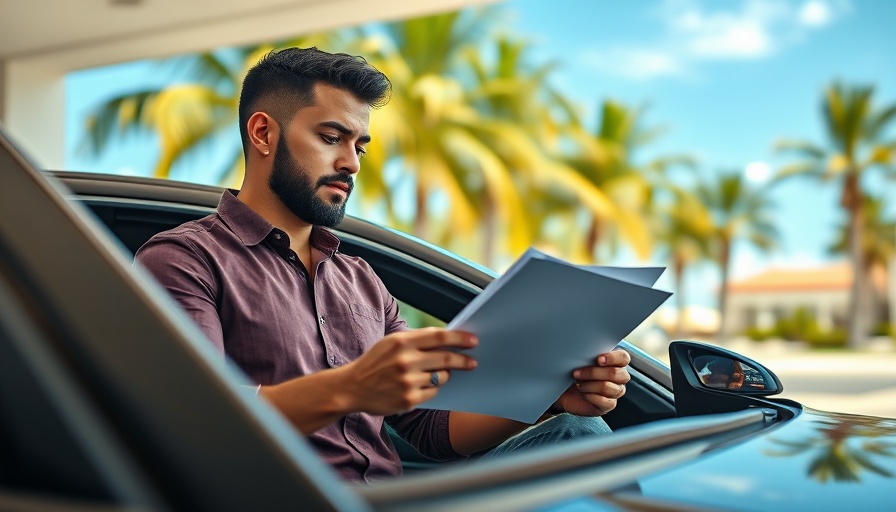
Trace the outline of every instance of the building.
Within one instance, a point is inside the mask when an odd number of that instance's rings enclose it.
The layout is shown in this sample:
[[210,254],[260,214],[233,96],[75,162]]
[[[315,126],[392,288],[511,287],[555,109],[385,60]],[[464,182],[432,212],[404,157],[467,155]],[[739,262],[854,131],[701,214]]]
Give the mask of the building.
[[[835,328],[845,328],[847,324],[852,276],[851,264],[844,262],[821,267],[800,269],[790,268],[773,268],[748,278],[729,283],[726,316],[732,334],[742,334],[747,328],[772,329],[779,320],[791,317],[798,309],[803,308],[815,319],[820,329],[826,331]],[[868,304],[869,319],[883,319],[888,316],[887,309],[886,277],[881,271],[872,274],[872,303]],[[872,309],[878,311],[877,315],[870,315]]]

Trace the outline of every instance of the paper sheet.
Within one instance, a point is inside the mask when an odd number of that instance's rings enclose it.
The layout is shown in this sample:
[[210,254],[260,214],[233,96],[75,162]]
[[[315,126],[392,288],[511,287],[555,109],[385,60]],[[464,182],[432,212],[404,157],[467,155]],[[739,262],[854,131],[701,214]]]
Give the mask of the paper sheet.
[[530,248],[505,274],[491,284],[449,323],[448,328],[473,332],[479,337],[479,345],[468,353],[479,361],[477,369],[471,372],[453,371],[450,379],[433,399],[420,407],[481,413],[532,423],[573,383],[571,372],[575,368],[594,364],[596,355],[609,351],[669,297],[671,293],[651,288],[664,269],[585,266],[576,266]]

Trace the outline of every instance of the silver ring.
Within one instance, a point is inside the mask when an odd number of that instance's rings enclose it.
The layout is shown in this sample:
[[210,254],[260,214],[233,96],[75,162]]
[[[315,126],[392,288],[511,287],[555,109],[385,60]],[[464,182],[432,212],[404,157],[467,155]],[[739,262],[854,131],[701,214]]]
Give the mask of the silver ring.
[[437,387],[439,384],[439,377],[437,372],[432,370],[431,375],[430,382],[432,386]]

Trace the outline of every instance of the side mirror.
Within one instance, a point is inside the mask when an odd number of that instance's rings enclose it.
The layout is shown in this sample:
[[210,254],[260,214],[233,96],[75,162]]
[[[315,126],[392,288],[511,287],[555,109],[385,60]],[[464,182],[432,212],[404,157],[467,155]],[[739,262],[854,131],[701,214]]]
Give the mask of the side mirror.
[[741,410],[756,404],[754,399],[781,393],[784,387],[778,378],[769,370],[760,364],[744,356],[720,347],[691,341],[673,341],[669,347],[670,361],[676,410],[679,416]]

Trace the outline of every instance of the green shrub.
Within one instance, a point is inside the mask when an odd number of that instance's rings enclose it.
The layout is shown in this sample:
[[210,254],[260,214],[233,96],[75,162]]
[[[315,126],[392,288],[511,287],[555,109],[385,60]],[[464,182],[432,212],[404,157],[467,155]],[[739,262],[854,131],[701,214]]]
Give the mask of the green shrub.
[[808,337],[804,340],[813,348],[845,348],[847,345],[847,334],[844,328],[836,328],[829,331],[819,331]]
[[750,327],[745,330],[743,334],[747,337],[754,341],[764,341],[774,337],[776,333],[774,329],[764,329],[757,327]]
[[881,322],[872,329],[869,334],[872,336],[881,336],[896,337],[896,328],[889,323],[885,322]]
[[794,341],[806,341],[810,338],[816,337],[820,334],[820,330],[815,319],[806,307],[799,307],[788,317],[780,319],[776,324],[774,329],[778,336],[784,339]]
[[847,337],[845,330],[837,328],[830,330],[822,330],[808,308],[799,307],[790,315],[781,319],[770,329],[763,329],[756,327],[748,328],[744,334],[754,341],[761,341],[771,338],[779,338],[791,341],[804,341],[814,348],[835,348],[846,347]]

